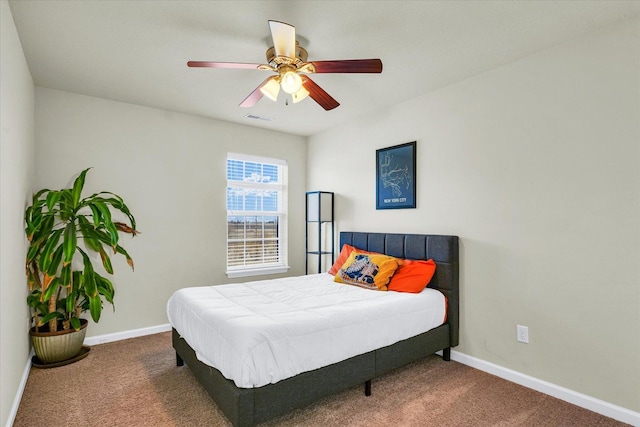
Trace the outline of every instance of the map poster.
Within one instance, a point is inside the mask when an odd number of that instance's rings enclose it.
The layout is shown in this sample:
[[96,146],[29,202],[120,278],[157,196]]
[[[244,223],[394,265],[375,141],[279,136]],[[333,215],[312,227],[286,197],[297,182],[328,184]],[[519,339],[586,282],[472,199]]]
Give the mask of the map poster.
[[416,208],[416,141],[408,143],[376,150],[376,209],[389,209],[412,208]]

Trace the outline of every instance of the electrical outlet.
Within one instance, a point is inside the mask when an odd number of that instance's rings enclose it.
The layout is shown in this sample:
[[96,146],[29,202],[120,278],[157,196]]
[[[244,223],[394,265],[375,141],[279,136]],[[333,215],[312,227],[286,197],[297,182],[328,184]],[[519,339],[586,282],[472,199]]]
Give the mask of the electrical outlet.
[[517,325],[517,341],[520,342],[525,343],[529,343],[529,333],[528,328],[527,326]]

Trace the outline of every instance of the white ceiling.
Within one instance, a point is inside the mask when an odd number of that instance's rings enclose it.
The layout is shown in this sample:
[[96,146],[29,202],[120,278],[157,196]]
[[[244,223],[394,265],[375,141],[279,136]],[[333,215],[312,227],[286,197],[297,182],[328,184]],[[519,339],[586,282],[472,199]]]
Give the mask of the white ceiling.
[[[310,135],[462,80],[560,43],[602,26],[640,14],[640,1],[262,1],[15,1],[10,6],[35,85],[302,135]],[[265,63],[265,50],[271,45],[268,19],[295,24],[299,43],[309,51],[309,60],[380,58],[384,65],[383,74],[317,74],[313,79],[342,105],[328,113],[310,99],[295,105],[286,105],[282,92],[277,104],[264,97],[254,108],[238,108],[239,103],[269,75],[266,71],[232,69],[193,69],[186,66],[188,60]],[[273,118],[271,122],[243,118],[247,113]]]

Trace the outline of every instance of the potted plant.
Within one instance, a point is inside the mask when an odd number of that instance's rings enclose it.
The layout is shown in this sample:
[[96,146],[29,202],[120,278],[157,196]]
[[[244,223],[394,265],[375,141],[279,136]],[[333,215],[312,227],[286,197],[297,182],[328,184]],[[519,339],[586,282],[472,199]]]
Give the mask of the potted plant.
[[[82,193],[88,169],[84,169],[76,179],[72,187],[59,190],[44,189],[37,192],[25,213],[26,233],[29,244],[26,260],[26,272],[30,293],[27,298],[27,304],[32,310],[33,326],[30,331],[36,356],[43,365],[72,359],[80,353],[88,321],[80,317],[82,313],[88,311],[95,322],[99,321],[105,300],[112,305],[115,291],[111,281],[96,271],[93,255],[98,254],[103,269],[109,274],[114,274],[110,256],[122,254],[130,267],[134,268],[133,260],[119,242],[119,231],[136,236],[136,221],[121,197],[111,192],[98,192],[82,199]],[[130,224],[115,221],[111,214],[118,210]]]

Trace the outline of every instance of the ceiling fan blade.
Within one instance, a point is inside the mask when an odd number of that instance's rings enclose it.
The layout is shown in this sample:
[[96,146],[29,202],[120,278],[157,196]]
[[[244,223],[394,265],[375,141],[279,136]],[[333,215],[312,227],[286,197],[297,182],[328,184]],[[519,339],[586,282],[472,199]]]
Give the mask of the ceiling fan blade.
[[266,79],[253,91],[238,105],[241,107],[246,107],[244,108],[253,107],[264,95],[260,90],[269,80],[274,77],[270,77]]
[[296,58],[295,51],[295,27],[291,25],[282,22],[269,20],[269,24],[274,45],[276,56],[285,56],[294,59]]
[[244,69],[258,69],[262,64],[239,63],[227,62],[199,61],[188,61],[187,63],[188,67],[196,67],[219,68]]
[[381,73],[383,68],[381,59],[358,59],[356,60],[342,60],[314,61],[310,63],[314,65],[316,73]]
[[341,105],[332,97],[312,80],[307,76],[301,76],[303,81],[303,87],[309,92],[309,96],[327,111],[331,110]]

